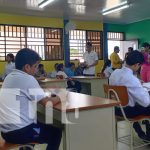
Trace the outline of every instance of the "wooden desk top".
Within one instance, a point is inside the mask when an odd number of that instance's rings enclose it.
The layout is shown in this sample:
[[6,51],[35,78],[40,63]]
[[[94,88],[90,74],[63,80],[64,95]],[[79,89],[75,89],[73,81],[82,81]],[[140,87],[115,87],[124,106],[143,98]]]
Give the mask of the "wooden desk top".
[[70,78],[77,79],[108,79],[104,77],[91,76],[74,76]]
[[[91,96],[83,94],[72,92],[68,92],[68,95],[66,100],[67,101],[63,100],[64,101],[62,105],[65,107],[63,108],[62,109],[61,104],[56,104],[58,105],[54,106],[54,109],[61,111],[72,112],[77,108],[80,110],[87,110],[99,108],[111,107],[115,106],[119,104],[117,101],[113,100],[111,100],[103,98]],[[66,111],[65,109],[66,106]]]
[[44,80],[39,80],[39,83],[43,83],[52,82],[65,82],[66,80],[65,79],[61,79],[51,78],[47,78]]

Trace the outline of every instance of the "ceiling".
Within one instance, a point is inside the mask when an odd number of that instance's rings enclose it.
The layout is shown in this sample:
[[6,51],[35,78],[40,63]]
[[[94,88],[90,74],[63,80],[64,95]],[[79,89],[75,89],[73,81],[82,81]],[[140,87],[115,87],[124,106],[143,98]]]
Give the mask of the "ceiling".
[[61,18],[68,19],[88,20],[91,21],[102,21],[108,23],[117,23],[126,24],[135,22],[150,18],[150,0],[128,0],[130,4],[130,7],[119,12],[104,16],[102,15],[101,11],[105,8],[111,7],[117,3],[125,0],[56,0],[43,9],[39,9],[38,7],[38,3],[43,0],[0,0],[0,13],[9,13],[14,14],[25,15],[36,16]]

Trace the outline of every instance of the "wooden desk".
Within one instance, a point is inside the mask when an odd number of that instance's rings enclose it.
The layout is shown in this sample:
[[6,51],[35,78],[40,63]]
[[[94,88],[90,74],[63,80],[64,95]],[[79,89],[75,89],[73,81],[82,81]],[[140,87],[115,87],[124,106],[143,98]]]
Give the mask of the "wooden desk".
[[[66,123],[63,124],[61,123],[62,127],[64,127],[63,138],[64,142],[64,146],[63,150],[116,150],[115,126],[115,122],[114,107],[118,104],[116,101],[90,96],[83,94],[76,93],[72,92],[69,92],[67,97],[66,98],[66,102],[63,102],[62,106],[59,104],[54,107],[54,113],[53,117],[58,121],[61,122],[62,117],[64,122],[66,116],[70,124]],[[39,105],[38,108],[38,113],[41,114],[41,118],[43,119],[42,114],[43,116],[45,111],[43,106]],[[79,109],[79,118],[75,119],[75,109]]]
[[47,78],[44,80],[40,80],[39,83],[42,88],[66,88],[66,80],[62,79],[55,79]]
[[82,93],[94,96],[102,97],[106,97],[105,96],[103,88],[103,84],[108,84],[108,78],[96,77],[80,76],[76,76],[72,77],[72,78],[81,82],[82,89],[81,92]]

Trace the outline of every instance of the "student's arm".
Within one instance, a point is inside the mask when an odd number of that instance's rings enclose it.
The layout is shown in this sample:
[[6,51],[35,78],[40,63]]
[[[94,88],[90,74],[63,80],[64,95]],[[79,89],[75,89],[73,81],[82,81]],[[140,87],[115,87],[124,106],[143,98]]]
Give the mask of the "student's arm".
[[52,106],[54,106],[60,103],[61,101],[59,97],[57,96],[53,97],[46,97],[40,100],[38,103],[44,106],[46,106],[47,102],[51,102],[52,104]]
[[98,64],[98,60],[97,60],[92,64],[87,66],[87,68],[89,68],[97,65]]
[[129,96],[131,93],[131,96],[135,99],[138,104],[144,107],[148,107],[150,104],[150,97],[148,92],[147,89],[143,88],[139,80],[138,79],[136,80],[132,81],[134,80],[130,81],[135,83],[132,84],[135,86],[130,87],[129,94],[130,92]]

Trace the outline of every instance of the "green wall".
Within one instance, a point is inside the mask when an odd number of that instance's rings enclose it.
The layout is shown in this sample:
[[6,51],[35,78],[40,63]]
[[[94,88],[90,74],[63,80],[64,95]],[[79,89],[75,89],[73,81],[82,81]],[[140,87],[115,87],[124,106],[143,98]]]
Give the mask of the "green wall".
[[150,20],[143,20],[145,21],[141,21],[136,23],[129,24],[127,28],[126,35],[126,39],[139,39],[139,43],[140,45],[144,42],[150,42]]
[[113,24],[108,24],[108,31],[117,32],[125,32],[125,39],[128,40],[138,39],[139,41],[139,45],[140,45],[144,42],[149,42],[150,44],[150,19],[148,20],[146,20],[130,24],[125,25]]
[[108,31],[113,32],[126,32],[127,25],[113,24],[108,24]]

